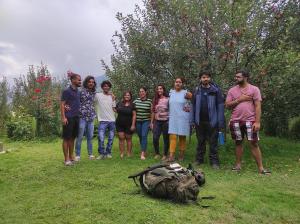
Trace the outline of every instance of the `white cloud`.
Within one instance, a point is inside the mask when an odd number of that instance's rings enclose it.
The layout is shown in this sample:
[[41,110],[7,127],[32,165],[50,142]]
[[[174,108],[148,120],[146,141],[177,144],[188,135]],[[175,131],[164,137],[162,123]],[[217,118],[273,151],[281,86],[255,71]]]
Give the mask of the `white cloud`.
[[3,50],[14,50],[15,48],[14,44],[10,43],[2,42],[0,42],[0,52]]
[[115,14],[119,11],[125,14],[133,12],[135,3],[141,4],[142,0],[128,0],[124,1],[112,0],[46,0],[0,0],[0,74],[10,76],[22,74],[26,74],[29,64],[39,65],[42,60],[57,75],[63,75],[69,68],[81,74],[88,74],[99,75],[103,73],[99,60],[103,58],[108,61],[109,55],[113,53],[113,49],[110,40],[115,30],[120,30],[120,25],[115,18]]
[[2,70],[3,74],[6,74],[10,72],[11,71],[15,72],[13,73],[17,73],[19,72],[21,67],[19,63],[11,56],[0,55],[0,62],[1,62],[0,66],[3,62],[3,69],[1,65],[0,69]]

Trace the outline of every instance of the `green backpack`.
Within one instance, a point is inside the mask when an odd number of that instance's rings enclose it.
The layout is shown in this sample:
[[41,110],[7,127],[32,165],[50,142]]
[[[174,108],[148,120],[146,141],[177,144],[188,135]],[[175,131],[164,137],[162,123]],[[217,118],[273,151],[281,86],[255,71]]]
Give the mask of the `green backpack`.
[[199,189],[205,182],[204,173],[200,172],[194,170],[190,164],[188,168],[181,167],[177,162],[172,164],[160,164],[149,167],[143,171],[136,174],[128,177],[128,178],[133,178],[135,184],[138,177],[142,190],[153,197],[169,199],[173,200],[177,202],[185,203],[191,201],[196,201],[199,193]]

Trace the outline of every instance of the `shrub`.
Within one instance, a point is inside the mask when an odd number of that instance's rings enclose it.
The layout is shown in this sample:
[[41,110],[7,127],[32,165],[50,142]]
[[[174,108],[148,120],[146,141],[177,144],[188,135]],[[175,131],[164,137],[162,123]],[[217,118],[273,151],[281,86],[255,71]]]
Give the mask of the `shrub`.
[[17,111],[16,112],[12,112],[6,125],[7,137],[13,140],[30,140],[34,138],[35,136],[35,129],[34,118],[27,113],[25,109],[21,106],[19,106]]
[[289,135],[291,138],[300,140],[300,117],[294,117],[296,118],[292,118],[289,123]]
[[34,138],[34,130],[32,124],[32,122],[30,122],[27,120],[14,120],[9,122],[8,122],[6,126],[7,128],[7,137],[13,140],[30,140]]

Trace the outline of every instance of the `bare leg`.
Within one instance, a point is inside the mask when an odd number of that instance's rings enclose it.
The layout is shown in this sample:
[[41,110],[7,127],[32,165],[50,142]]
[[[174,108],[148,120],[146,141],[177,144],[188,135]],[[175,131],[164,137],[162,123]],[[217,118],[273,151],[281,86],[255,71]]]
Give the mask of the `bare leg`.
[[125,136],[127,144],[127,155],[128,157],[132,156],[132,135],[130,135],[126,134]]
[[69,142],[69,159],[70,161],[74,161],[75,160],[74,153],[74,145],[75,139],[70,139]]
[[118,132],[119,142],[120,156],[122,159],[124,156],[124,149],[125,145],[124,147],[125,139],[125,133],[123,132]]
[[262,157],[260,149],[257,142],[255,142],[251,141],[250,144],[252,154],[256,162],[258,169],[260,173],[264,170],[262,162]]
[[64,160],[65,162],[69,160],[69,153],[68,140],[64,139],[63,138],[62,149],[63,147]]
[[239,169],[241,168],[241,164],[243,153],[243,148],[242,141],[236,141],[236,148],[235,152],[236,158],[235,168],[239,168]]

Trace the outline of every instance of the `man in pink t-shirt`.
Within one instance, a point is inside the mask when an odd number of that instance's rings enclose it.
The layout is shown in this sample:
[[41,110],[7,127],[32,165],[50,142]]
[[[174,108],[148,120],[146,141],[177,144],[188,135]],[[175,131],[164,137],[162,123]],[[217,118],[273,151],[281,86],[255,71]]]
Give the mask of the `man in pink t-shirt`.
[[235,78],[237,85],[231,88],[228,92],[226,100],[226,107],[232,110],[232,113],[230,121],[230,128],[232,137],[235,141],[236,145],[236,162],[235,167],[231,170],[236,171],[241,171],[241,161],[243,153],[243,149],[242,142],[245,135],[250,144],[252,154],[256,161],[258,168],[260,174],[270,174],[270,171],[265,170],[262,163],[262,158],[260,149],[258,143],[259,139],[259,135],[261,112],[261,102],[262,100],[259,88],[248,83],[249,73],[245,71],[236,71]]

